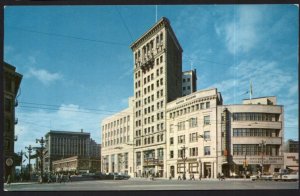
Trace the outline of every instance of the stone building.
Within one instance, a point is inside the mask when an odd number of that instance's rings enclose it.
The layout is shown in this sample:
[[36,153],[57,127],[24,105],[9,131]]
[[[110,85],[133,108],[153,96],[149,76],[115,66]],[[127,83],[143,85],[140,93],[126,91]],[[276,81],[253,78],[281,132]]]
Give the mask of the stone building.
[[[284,126],[283,106],[276,105],[276,97],[267,97],[244,100],[242,104],[230,105],[223,105],[221,93],[214,88],[196,91],[196,70],[182,72],[182,49],[167,18],[162,18],[136,41],[131,46],[133,54],[134,70],[134,96],[131,100],[128,108],[101,121],[102,133],[102,172],[124,172],[136,177],[154,174],[158,177],[175,177],[192,174],[196,177],[216,178],[218,173],[223,173],[227,176],[241,175],[245,172],[255,172],[260,169],[268,173],[283,167],[282,143]],[[124,139],[124,127],[121,123],[121,119],[129,115],[130,119],[129,139]]]
[[102,149],[101,153],[102,159],[102,171],[107,173],[110,172],[120,172],[129,174],[133,176],[134,167],[133,160],[134,159],[133,152],[133,142],[132,144],[133,136],[133,105],[134,103],[132,98],[129,98],[129,108],[126,109],[114,115],[107,118],[102,121]]
[[8,175],[14,176],[14,168],[19,157],[15,154],[14,149],[14,143],[17,139],[17,136],[15,134],[15,126],[18,122],[18,120],[15,116],[15,109],[18,105],[17,96],[20,86],[22,78],[22,75],[16,72],[16,68],[8,63],[4,62],[3,65],[3,82],[4,98],[3,102],[4,104],[4,110],[3,116],[4,114],[3,138],[3,144],[4,176],[6,180]]
[[100,153],[98,158],[94,156],[97,156],[97,152],[91,150],[99,147],[90,137],[90,133],[84,132],[82,130],[79,132],[62,131],[58,131],[50,130],[45,136],[46,141],[45,150],[47,152],[44,156],[44,171],[52,171],[52,162],[58,160],[67,158],[75,156],[86,157],[91,157],[100,159]]
[[52,162],[52,171],[55,172],[60,172],[76,174],[85,173],[93,173],[101,170],[101,160],[98,158],[93,157],[77,156],[72,156],[74,157],[70,157],[58,160]]

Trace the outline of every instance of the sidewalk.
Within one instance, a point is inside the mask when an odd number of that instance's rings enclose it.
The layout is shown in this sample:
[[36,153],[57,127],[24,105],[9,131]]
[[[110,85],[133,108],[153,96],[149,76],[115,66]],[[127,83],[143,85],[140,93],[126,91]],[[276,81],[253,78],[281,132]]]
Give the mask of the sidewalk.
[[[246,179],[242,178],[225,178],[225,180],[220,180],[216,178],[202,178],[201,181],[250,181],[252,180],[249,178]],[[134,178],[129,178],[129,180],[144,181],[152,181],[148,178],[138,177],[132,177]],[[169,180],[169,178],[154,178],[155,181],[164,180]],[[188,179],[184,180],[180,180],[183,181],[200,181],[199,179],[192,180]],[[181,181],[176,178],[173,178],[169,181]]]

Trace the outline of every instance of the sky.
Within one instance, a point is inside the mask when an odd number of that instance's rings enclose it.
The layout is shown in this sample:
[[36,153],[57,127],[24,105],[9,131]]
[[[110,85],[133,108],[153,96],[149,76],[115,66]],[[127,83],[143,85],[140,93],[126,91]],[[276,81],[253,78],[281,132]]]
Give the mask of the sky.
[[6,6],[4,10],[4,60],[16,67],[17,71],[23,75],[18,99],[19,105],[16,109],[16,116],[19,120],[14,130],[19,139],[15,144],[15,152],[19,152],[29,145],[36,146],[35,139],[44,136],[49,130],[78,131],[82,129],[86,132],[91,132],[91,138],[101,144],[101,120],[128,107],[128,97],[133,96],[133,57],[130,45],[155,24],[156,18],[167,17],[183,49],[183,71],[197,69],[197,90],[216,87],[223,97],[224,104],[240,104],[243,99],[250,98],[247,93],[252,80],[253,92],[253,97],[276,96],[278,105],[284,105],[285,125],[284,134],[285,140],[290,139],[298,140],[298,47],[299,23],[298,19],[299,9],[296,5],[158,5],[156,14],[156,5],[136,5],[116,6]]

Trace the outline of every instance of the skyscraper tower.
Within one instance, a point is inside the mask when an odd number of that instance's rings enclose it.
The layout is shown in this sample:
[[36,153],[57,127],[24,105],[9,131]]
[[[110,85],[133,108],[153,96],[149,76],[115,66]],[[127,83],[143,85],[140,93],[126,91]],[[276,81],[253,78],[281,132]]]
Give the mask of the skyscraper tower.
[[134,147],[135,145],[134,157],[137,175],[153,173],[158,171],[160,176],[166,175],[164,173],[166,165],[165,161],[166,151],[165,153],[166,139],[166,103],[182,96],[182,49],[171,27],[168,19],[163,17],[151,28],[136,41],[131,46],[134,58],[134,115],[135,119],[134,126]]

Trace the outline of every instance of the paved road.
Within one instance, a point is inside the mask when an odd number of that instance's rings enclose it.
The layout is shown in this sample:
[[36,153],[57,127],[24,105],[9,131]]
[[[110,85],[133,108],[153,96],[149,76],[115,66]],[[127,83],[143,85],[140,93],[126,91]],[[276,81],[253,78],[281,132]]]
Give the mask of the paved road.
[[248,190],[289,189],[299,189],[299,182],[285,182],[263,181],[253,181],[241,179],[226,179],[225,181],[211,180],[204,180],[200,181],[198,180],[192,181],[188,180],[184,181],[173,180],[157,179],[152,181],[145,179],[131,179],[129,180],[121,180],[117,181],[111,180],[87,181],[80,181],[68,183],[52,183],[48,184],[26,183],[14,183],[10,185],[4,185],[5,191],[74,191],[78,190],[82,191],[97,190],[105,191],[124,190]]

